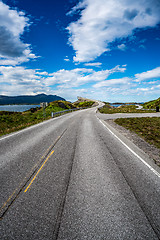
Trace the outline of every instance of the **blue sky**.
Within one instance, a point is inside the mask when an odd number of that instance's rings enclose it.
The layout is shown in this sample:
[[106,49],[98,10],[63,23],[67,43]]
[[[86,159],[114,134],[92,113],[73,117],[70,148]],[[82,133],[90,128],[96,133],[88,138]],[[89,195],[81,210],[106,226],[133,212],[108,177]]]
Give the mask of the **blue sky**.
[[160,0],[154,0],[61,0],[57,1],[53,0],[2,0],[0,6],[0,94],[13,96],[18,95],[37,94],[42,93],[59,95],[71,101],[75,101],[78,96],[112,102],[132,102],[130,101],[142,102],[154,99],[160,97]]

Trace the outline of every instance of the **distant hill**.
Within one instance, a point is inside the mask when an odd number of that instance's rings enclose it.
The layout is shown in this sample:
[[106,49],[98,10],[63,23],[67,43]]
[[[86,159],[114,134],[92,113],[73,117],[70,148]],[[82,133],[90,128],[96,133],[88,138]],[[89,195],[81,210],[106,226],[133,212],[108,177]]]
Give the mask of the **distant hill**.
[[155,109],[157,105],[158,106],[160,107],[160,96],[158,99],[147,102],[143,104],[143,107],[149,109]]
[[61,100],[65,101],[65,99],[60,97],[56,95],[49,95],[43,94],[39,94],[34,96],[30,95],[13,96],[10,96],[0,95],[0,105],[17,104],[40,104],[42,102],[52,102],[57,100]]

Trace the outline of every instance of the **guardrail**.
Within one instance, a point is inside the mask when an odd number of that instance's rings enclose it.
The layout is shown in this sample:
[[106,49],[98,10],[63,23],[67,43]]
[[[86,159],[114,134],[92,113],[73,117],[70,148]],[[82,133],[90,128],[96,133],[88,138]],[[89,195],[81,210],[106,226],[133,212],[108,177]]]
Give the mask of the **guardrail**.
[[147,109],[143,108],[139,110],[148,111],[152,111],[159,112],[159,108],[153,109]]
[[62,111],[56,112],[51,112],[51,117],[53,118],[64,113],[68,112],[72,112],[78,110],[87,109],[87,107],[83,107],[81,108],[67,109]]

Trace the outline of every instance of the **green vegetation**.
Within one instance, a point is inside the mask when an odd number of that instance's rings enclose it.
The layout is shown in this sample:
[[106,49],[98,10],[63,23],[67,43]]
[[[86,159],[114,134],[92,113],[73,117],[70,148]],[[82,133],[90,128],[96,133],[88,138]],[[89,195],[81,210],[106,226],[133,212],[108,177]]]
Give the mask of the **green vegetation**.
[[53,101],[55,102],[51,102],[47,108],[46,106],[45,112],[46,113],[44,113],[42,108],[33,108],[27,111],[21,113],[19,112],[14,112],[0,111],[0,136],[6,134],[23,129],[24,128],[43,121],[44,120],[51,118],[51,112],[56,112],[63,111],[63,110],[75,108],[75,106],[69,102],[65,101]]
[[112,113],[111,110],[113,109],[109,103],[105,103],[105,105],[103,107],[99,108],[99,112],[102,113]]
[[[47,106],[45,110],[46,112],[46,117],[47,117],[51,116],[51,112],[57,112],[69,109],[72,109],[76,107],[71,103],[66,101],[53,101],[55,102],[51,102],[48,107]],[[43,109],[40,110],[43,112]]]
[[147,102],[143,104],[143,108],[148,109],[156,109],[156,106],[159,106],[160,108],[160,98],[157,99],[152,101]]
[[58,112],[63,111],[68,109],[72,109],[82,107],[90,107],[92,106],[94,102],[93,101],[89,101],[81,102],[73,104],[69,102],[60,100],[58,101],[50,102],[48,106],[46,108],[44,113],[43,108],[37,107],[38,108],[33,108],[27,111],[20,113],[22,112],[14,112],[0,111],[0,136],[6,134],[16,131],[20,130],[27,127],[38,123],[48,119],[51,118],[51,112]]
[[160,98],[158,98],[158,99],[144,103],[143,105],[142,103],[143,109],[135,109],[138,107],[134,105],[136,104],[131,105],[127,105],[127,104],[119,106],[121,107],[116,107],[116,108],[112,106],[108,103],[104,103],[106,104],[100,109],[98,110],[102,113],[108,114],[119,113],[146,113],[153,112],[153,109],[156,109],[156,106],[159,106],[160,109]]
[[136,109],[138,107],[134,105],[123,105],[119,107],[113,107],[109,104],[108,103],[106,104],[100,109],[99,108],[100,113],[110,114],[117,113],[138,113],[153,112],[152,110],[148,110]]
[[85,102],[80,102],[74,103],[74,106],[78,107],[76,108],[81,107],[90,107],[96,102],[92,101],[83,101]]
[[136,133],[143,138],[148,142],[151,144],[155,145],[156,147],[160,148],[160,118],[156,117],[150,117],[152,118],[146,117],[144,118],[120,118],[115,120],[116,123]]
[[109,105],[111,104],[108,102],[103,102],[104,104]]

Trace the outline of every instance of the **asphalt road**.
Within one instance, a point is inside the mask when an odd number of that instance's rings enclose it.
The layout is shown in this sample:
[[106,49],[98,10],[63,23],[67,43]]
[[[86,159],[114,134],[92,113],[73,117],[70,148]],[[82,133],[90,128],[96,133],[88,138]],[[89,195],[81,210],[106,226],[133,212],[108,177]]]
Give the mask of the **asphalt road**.
[[1,208],[0,235],[0,239],[4,240],[8,240],[12,239],[17,240],[85,240],[129,240],[153,240],[160,239],[160,170],[144,153],[99,118],[104,118],[104,115],[96,114],[96,108],[74,112],[45,122],[5,137],[0,138],[0,181],[1,185],[0,204]]
[[97,112],[97,116],[102,119],[105,120],[111,119],[124,118],[131,118],[136,117],[134,118],[143,117],[160,117],[160,112],[146,113],[123,113],[107,114],[102,114],[99,112]]

